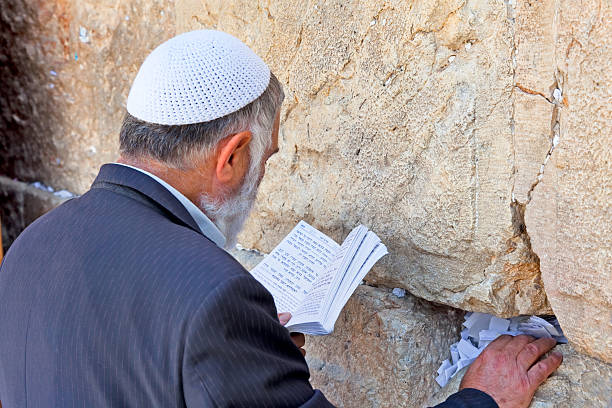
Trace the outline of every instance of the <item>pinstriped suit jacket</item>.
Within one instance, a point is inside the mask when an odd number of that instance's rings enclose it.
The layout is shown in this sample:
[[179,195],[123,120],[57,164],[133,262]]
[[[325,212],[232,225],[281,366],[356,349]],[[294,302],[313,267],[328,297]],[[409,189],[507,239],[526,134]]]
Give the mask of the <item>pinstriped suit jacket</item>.
[[39,219],[26,229],[10,248],[0,269],[0,399],[4,408],[27,407],[332,407],[323,395],[310,386],[307,365],[285,329],[279,325],[272,296],[228,254],[205,237],[187,211],[171,193],[148,176],[128,167],[109,164],[103,166],[91,190],[79,198],[72,199]]
[[4,407],[306,407],[331,406],[320,392],[315,392],[308,383],[309,375],[307,365],[285,329],[279,325],[273,301],[269,293],[228,254],[202,235],[196,223],[173,195],[149,177],[130,168],[110,164],[103,166],[93,188],[81,197],[69,201],[39,219],[26,229],[10,248],[0,270],[0,399]]

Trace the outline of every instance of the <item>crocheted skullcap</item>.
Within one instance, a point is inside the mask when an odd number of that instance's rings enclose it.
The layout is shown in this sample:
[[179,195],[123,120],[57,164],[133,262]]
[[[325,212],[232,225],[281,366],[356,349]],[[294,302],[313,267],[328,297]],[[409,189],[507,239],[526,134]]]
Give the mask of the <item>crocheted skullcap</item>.
[[147,122],[165,125],[180,125],[211,121],[236,111],[258,98],[268,86],[270,78],[270,70],[261,58],[237,38],[223,32],[212,30],[198,30],[179,35],[158,46],[143,62],[129,92],[127,103],[127,110],[132,116]]

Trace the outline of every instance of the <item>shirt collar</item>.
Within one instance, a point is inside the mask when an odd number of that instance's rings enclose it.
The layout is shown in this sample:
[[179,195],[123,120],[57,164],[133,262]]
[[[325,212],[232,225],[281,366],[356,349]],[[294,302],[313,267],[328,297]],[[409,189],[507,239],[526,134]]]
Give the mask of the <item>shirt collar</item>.
[[226,238],[211,220],[195,205],[185,196],[165,181],[153,174],[137,167],[121,163],[113,163],[115,164],[131,168],[140,172],[152,178],[164,187],[179,200],[197,224],[202,233],[219,247],[224,248],[226,243]]

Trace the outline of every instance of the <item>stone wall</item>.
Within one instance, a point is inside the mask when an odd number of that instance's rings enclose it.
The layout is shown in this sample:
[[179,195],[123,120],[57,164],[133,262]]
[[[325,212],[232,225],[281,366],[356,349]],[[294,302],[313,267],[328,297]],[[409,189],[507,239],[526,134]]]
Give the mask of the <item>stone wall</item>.
[[[418,297],[456,307],[504,316],[556,312],[573,345],[580,350],[612,362],[612,295],[610,253],[610,130],[611,113],[606,56],[610,53],[610,3],[465,1],[391,2],[348,2],[337,0],[314,3],[273,2],[267,5],[238,0],[226,2],[184,0],[177,2],[177,29],[217,28],[236,34],[264,57],[285,84],[288,97],[284,110],[280,154],[271,159],[255,210],[240,240],[244,245],[267,252],[302,218],[339,240],[353,227],[362,222],[379,233],[391,252],[366,278],[370,285],[405,288]],[[577,168],[566,176],[562,186],[551,182],[561,154],[567,156],[564,166]],[[544,257],[544,273],[551,274],[546,283],[541,280],[539,253]],[[578,224],[580,240],[570,238]],[[552,293],[552,310],[545,293]],[[578,213],[582,219],[577,223],[571,219]]]
[[525,239],[521,210],[513,205],[517,163],[513,127],[514,68],[512,59],[515,51],[513,13],[503,2],[454,1],[408,2],[351,2],[332,0],[324,3],[272,2],[267,8],[246,0],[227,2],[177,1],[177,22],[179,31],[212,27],[226,30],[243,39],[267,60],[287,88],[279,155],[271,161],[255,212],[242,236],[243,245],[269,251],[302,218],[339,240],[356,225],[362,222],[378,233],[392,253],[367,276],[370,284],[405,288],[419,297],[469,310],[481,310],[505,316],[549,312],[536,258]]
[[[283,109],[279,154],[271,159],[252,215],[240,240],[244,246],[267,252],[302,218],[339,241],[355,226],[362,222],[379,234],[391,251],[367,277],[341,317],[334,335],[309,341],[309,357],[315,385],[324,389],[337,404],[347,406],[415,406],[425,401],[433,389],[434,361],[456,338],[458,308],[506,316],[555,312],[574,349],[611,363],[612,357],[611,178],[610,48],[612,7],[609,2],[483,0],[373,1],[324,0],[308,2],[225,0],[97,0],[13,0],[0,9],[0,87],[0,174],[26,181],[40,180],[54,187],[81,193],[87,189],[101,164],[116,159],[119,128],[130,84],[146,54],[173,34],[199,28],[217,28],[235,35],[259,53],[283,82],[287,96]],[[388,293],[397,286],[413,294],[399,300]],[[591,380],[575,377],[576,388]],[[450,306],[435,306],[417,298]]]
[[0,209],[1,233],[3,249],[5,254],[9,246],[28,225],[47,212],[54,208],[65,200],[57,196],[50,192],[39,189],[25,183],[20,182],[0,175]]
[[555,87],[562,90],[561,103],[537,95],[530,97],[546,105],[553,103],[550,138],[552,142],[549,153],[542,162],[542,175],[535,181],[526,211],[527,228],[535,251],[540,256],[543,281],[552,306],[566,334],[576,349],[612,363],[612,150],[610,146],[612,139],[611,123],[612,119],[612,73],[608,65],[612,49],[612,3],[606,2],[589,6],[574,2],[564,2],[557,8],[537,6],[537,15],[552,23],[546,30],[553,32],[542,42],[550,52],[543,64],[549,67],[549,72],[537,72],[533,74],[533,83],[550,84],[548,88],[542,87],[542,92]]

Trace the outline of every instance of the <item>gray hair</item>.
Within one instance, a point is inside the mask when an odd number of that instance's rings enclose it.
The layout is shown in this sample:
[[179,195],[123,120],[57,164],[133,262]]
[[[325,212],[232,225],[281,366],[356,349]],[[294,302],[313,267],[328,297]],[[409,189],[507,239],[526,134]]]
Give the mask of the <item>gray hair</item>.
[[193,167],[196,163],[197,158],[206,157],[213,153],[218,143],[224,138],[232,134],[248,130],[252,131],[252,138],[250,144],[250,168],[257,166],[271,142],[271,135],[276,115],[284,98],[282,86],[275,75],[271,72],[269,86],[257,99],[237,111],[220,118],[211,121],[184,125],[163,125],[146,122],[138,119],[128,113],[125,115],[120,133],[120,151],[122,155],[133,158],[146,157],[155,159],[170,167],[180,169],[187,169]]

